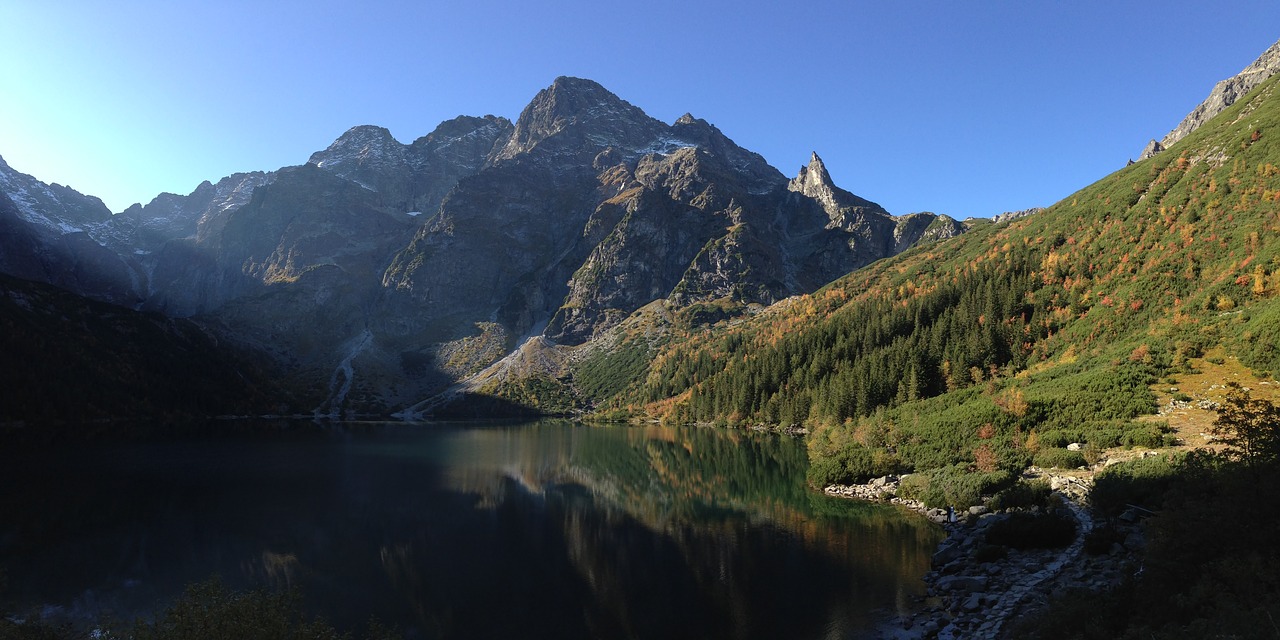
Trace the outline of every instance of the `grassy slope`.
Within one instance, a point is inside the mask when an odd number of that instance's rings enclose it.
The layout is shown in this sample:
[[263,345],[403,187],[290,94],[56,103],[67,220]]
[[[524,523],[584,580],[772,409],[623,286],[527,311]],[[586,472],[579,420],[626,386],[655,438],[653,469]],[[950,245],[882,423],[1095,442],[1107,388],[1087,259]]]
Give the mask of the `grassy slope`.
[[674,332],[672,340],[656,357],[646,376],[602,404],[603,409],[672,420],[807,425],[815,461],[857,454],[821,481],[848,479],[894,467],[1015,469],[1035,459],[1063,455],[1054,449],[1076,440],[1104,446],[1163,443],[1159,423],[1131,420],[1156,409],[1151,384],[1186,367],[1189,358],[1218,345],[1263,376],[1280,370],[1280,308],[1273,297],[1280,288],[1280,100],[1273,80],[1165,153],[1112,174],[1037,215],[1004,225],[983,226],[958,238],[916,249],[851,274],[814,294],[785,302],[745,323]]

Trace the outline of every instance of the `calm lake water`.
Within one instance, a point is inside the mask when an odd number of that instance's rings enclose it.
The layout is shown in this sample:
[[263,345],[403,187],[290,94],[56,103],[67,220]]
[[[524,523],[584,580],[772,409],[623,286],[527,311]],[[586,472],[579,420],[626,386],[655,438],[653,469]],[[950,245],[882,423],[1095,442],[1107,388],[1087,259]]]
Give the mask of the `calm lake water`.
[[84,618],[144,616],[176,598],[185,585],[218,575],[228,587],[296,588],[306,608],[344,629],[358,630],[372,617],[400,628],[410,638],[859,638],[882,613],[908,607],[942,532],[903,510],[830,498],[804,489],[807,460],[802,440],[702,428],[580,426],[561,420],[496,426],[375,424],[236,426],[171,435],[80,442],[70,436],[48,438],[41,444],[0,442],[0,612]]

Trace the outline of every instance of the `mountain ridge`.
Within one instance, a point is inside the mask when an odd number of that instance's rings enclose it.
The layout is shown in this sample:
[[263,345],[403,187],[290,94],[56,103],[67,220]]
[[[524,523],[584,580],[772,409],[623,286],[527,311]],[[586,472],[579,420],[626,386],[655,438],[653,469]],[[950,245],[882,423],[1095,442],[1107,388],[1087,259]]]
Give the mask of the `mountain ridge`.
[[[317,412],[386,412],[420,401],[516,351],[523,335],[576,345],[589,342],[653,300],[670,299],[678,307],[723,300],[732,308],[763,304],[815,289],[831,279],[920,242],[962,234],[968,227],[931,213],[896,217],[835,185],[816,154],[789,191],[787,177],[706,121],[687,114],[666,125],[593,81],[561,76],[532,99],[515,122],[492,116],[459,116],[406,145],[375,124],[354,126],[299,165],[205,181],[186,195],[164,194],[115,216],[96,216],[82,232],[33,234],[16,221],[11,236],[27,258],[10,260],[8,270],[61,284],[85,296],[197,321],[270,355],[289,385],[313,389]],[[96,253],[107,283],[54,275],[40,263],[81,263]],[[34,221],[58,230],[57,213]],[[57,253],[48,248],[73,237],[77,243]]]
[[1242,71],[1231,77],[1218,82],[1211,91],[1208,97],[1198,105],[1172,130],[1159,141],[1151,140],[1139,156],[1139,160],[1147,159],[1165,150],[1191,133],[1246,95],[1253,89],[1280,71],[1280,41],[1277,41]]

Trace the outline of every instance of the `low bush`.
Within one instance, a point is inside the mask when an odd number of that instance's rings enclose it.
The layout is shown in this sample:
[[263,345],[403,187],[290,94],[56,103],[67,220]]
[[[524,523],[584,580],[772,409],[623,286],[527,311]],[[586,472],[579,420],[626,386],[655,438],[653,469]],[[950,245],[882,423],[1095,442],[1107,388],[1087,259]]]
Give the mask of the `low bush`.
[[1083,547],[1084,551],[1090,555],[1101,555],[1109,553],[1113,545],[1122,541],[1120,536],[1113,526],[1104,526],[1096,527],[1087,534],[1086,534]]
[[1154,424],[1149,426],[1136,427],[1126,432],[1121,443],[1126,446],[1136,446],[1150,448],[1157,448],[1163,446],[1165,442],[1164,434],[1162,434],[1159,426]]
[[834,455],[813,460],[807,472],[807,480],[810,485],[816,487],[823,487],[833,484],[850,484],[864,482],[869,479],[898,472],[900,465],[897,457],[879,450],[874,451],[859,445],[850,445],[840,449]]
[[1091,499],[1095,507],[1108,514],[1118,514],[1129,505],[1137,505],[1149,509],[1158,509],[1162,504],[1165,495],[1177,477],[1182,458],[1178,456],[1166,455],[1132,460],[1109,466],[1095,476]]
[[954,465],[911,475],[910,482],[905,481],[899,486],[898,495],[904,497],[923,501],[927,507],[938,508],[949,506],[960,508],[983,504],[985,496],[993,495],[1012,485],[1017,479],[1016,475],[1003,470],[986,473],[970,471],[965,465]]
[[989,544],[1000,545],[1017,549],[1050,548],[1060,548],[1068,545],[1074,540],[1077,526],[1075,520],[1067,516],[1055,514],[1042,514],[1016,513],[991,525],[986,534],[985,541]]
[[992,498],[990,507],[997,510],[1010,509],[1026,509],[1037,506],[1043,509],[1047,507],[1051,491],[1049,483],[1046,479],[1041,478],[1033,480],[1017,482],[1011,486],[1000,491]]
[[1037,466],[1049,468],[1073,469],[1082,466],[1086,466],[1086,460],[1081,452],[1055,448],[1042,449],[1036,454],[1034,461]]

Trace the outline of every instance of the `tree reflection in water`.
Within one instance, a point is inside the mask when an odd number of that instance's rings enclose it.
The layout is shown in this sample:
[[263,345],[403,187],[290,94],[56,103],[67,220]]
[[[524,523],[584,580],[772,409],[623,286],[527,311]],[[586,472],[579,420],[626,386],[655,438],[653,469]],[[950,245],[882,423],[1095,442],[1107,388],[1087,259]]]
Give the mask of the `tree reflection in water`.
[[[373,616],[404,628],[410,637],[698,638],[859,637],[878,608],[901,608],[915,592],[941,532],[904,511],[829,498],[804,489],[806,454],[801,441],[749,433],[697,428],[585,427],[558,420],[514,425],[345,425],[193,439],[99,444],[78,449],[30,451],[0,476],[21,475],[38,491],[6,499],[6,513],[24,514],[0,533],[0,551],[12,585],[4,600],[10,609],[76,602],[87,590],[116,614],[143,609],[129,593],[172,598],[184,584],[219,573],[229,585],[297,587],[309,608],[342,627],[355,627]],[[38,578],[54,559],[81,568]]]

